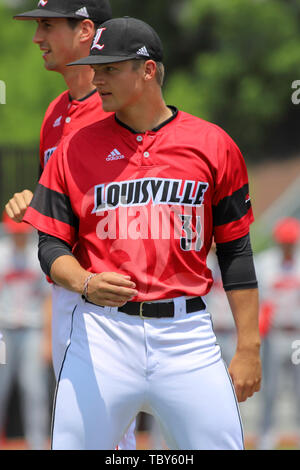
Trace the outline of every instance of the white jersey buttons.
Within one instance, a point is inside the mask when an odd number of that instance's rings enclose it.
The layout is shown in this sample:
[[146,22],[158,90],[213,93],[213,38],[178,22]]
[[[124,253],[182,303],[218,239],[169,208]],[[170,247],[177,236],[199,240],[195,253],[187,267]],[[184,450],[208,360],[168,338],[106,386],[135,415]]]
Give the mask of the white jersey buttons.
[[67,117],[65,121],[66,123],[70,123],[71,122],[71,118],[69,117]]
[[136,139],[138,142],[142,142],[143,141],[143,137],[140,135],[138,135]]
[[145,151],[147,152],[143,152],[145,153],[143,154],[145,158],[148,158],[150,156],[149,152]]

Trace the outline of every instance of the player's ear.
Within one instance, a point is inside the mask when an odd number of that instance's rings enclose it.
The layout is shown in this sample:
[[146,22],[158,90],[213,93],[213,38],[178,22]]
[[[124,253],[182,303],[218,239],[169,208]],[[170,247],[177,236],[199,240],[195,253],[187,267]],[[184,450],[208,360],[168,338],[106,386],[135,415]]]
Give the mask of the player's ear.
[[95,34],[95,29],[94,24],[91,20],[87,19],[84,20],[80,22],[80,42],[91,42]]
[[152,60],[146,60],[144,66],[144,78],[146,81],[151,80],[154,78],[155,78],[156,71],[157,65],[156,67],[156,62]]

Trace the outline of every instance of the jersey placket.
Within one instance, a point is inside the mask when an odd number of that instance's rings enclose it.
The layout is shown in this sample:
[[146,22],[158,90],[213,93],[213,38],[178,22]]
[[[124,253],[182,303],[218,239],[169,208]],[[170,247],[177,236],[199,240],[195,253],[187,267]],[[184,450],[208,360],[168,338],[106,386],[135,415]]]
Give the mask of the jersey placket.
[[138,143],[137,153],[139,156],[140,166],[145,167],[152,167],[155,163],[155,145],[157,134],[154,132],[148,131],[143,134],[139,134],[136,136],[136,140]]
[[79,105],[76,101],[71,101],[73,102],[70,102],[67,108],[67,112],[65,116],[63,116],[64,121],[63,122],[63,136],[65,136],[69,134],[70,132],[70,126],[72,126],[72,121],[74,118],[74,114],[75,114],[77,110]]

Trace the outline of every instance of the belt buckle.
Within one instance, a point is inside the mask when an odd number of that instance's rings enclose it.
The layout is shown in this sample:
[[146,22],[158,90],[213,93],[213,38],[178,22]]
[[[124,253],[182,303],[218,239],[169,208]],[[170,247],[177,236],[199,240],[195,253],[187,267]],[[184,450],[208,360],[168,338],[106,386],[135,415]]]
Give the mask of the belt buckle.
[[147,319],[147,317],[143,316],[143,306],[145,302],[146,301],[141,302],[140,305],[139,314],[140,318],[145,319]]

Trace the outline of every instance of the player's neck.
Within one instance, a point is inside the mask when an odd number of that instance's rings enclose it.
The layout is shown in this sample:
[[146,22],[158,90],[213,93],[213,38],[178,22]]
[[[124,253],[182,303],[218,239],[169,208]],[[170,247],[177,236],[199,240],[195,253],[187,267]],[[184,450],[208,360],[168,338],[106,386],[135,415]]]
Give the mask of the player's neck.
[[116,115],[119,120],[135,131],[141,133],[157,128],[161,124],[172,116],[172,112],[170,108],[167,107],[163,99],[162,98],[155,101],[151,101],[149,106],[149,101],[146,103],[140,103],[138,106],[128,107],[124,110],[120,110],[116,112]]
[[94,73],[90,67],[81,66],[75,67],[71,66],[65,71],[63,75],[68,88],[70,94],[73,99],[78,100],[83,98],[95,89],[94,85],[92,84],[92,80]]

